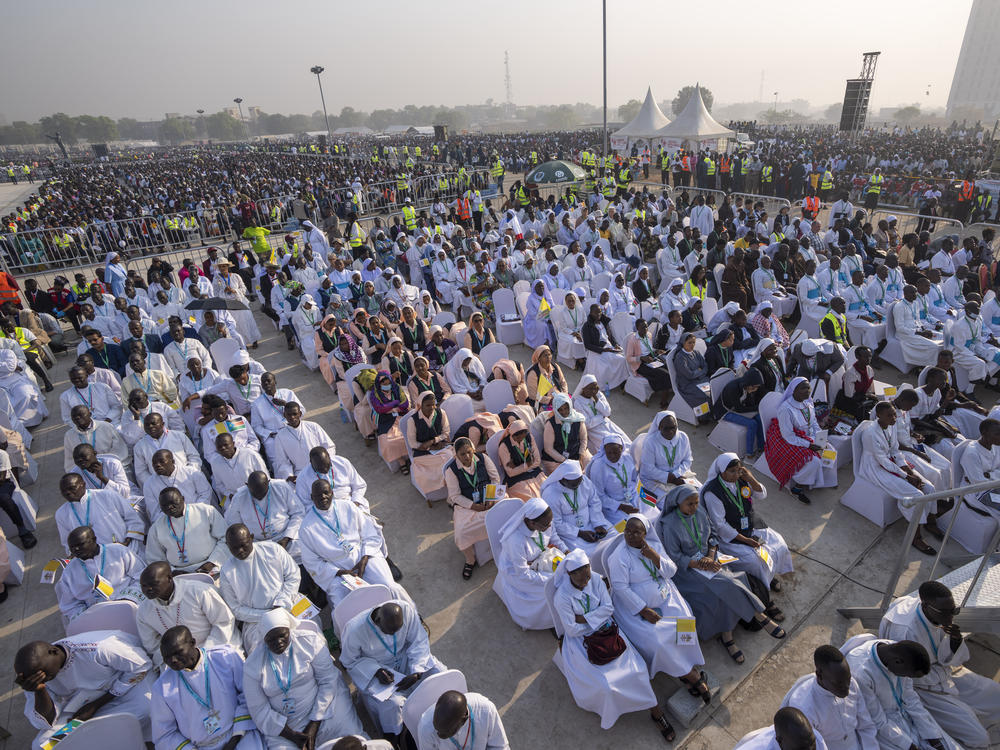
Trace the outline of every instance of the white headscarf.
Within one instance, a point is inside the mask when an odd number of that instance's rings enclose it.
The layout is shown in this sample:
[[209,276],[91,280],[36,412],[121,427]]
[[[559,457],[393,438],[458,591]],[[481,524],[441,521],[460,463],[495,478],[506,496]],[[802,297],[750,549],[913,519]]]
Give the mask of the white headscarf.
[[751,365],[759,359],[760,359],[766,349],[772,345],[777,346],[776,342],[770,338],[762,338],[756,347],[752,351],[748,361]]
[[[786,388],[782,397],[779,407],[783,406],[787,403],[794,400],[793,395],[795,390],[800,384],[809,382],[807,378],[802,376],[799,376],[792,379],[792,380]],[[811,398],[807,398],[804,402],[800,402],[804,405],[808,405],[812,403]]]
[[548,504],[540,497],[536,497],[528,500],[516,510],[500,530],[500,535],[501,544],[506,543],[507,540],[513,533],[525,528],[523,521],[527,519],[534,520],[542,516],[549,508]]
[[576,460],[566,460],[558,465],[558,466],[543,482],[540,488],[542,492],[563,479],[573,480],[584,476],[580,463]]
[[740,461],[739,456],[735,453],[728,452],[720,454],[710,466],[706,480],[706,484],[719,475],[734,461]]
[[486,385],[487,377],[484,366],[477,356],[468,348],[463,347],[445,364],[445,376],[455,390],[455,386],[469,390],[479,390],[473,387],[468,377],[462,366],[466,359],[471,358],[470,371],[479,379],[481,387]]
[[[571,397],[560,391],[556,391],[553,396],[552,401],[554,418],[562,422],[580,422],[584,421],[584,416],[572,408]],[[557,411],[563,406],[568,404],[570,408],[569,416],[564,416]]]
[[10,376],[15,372],[17,365],[17,358],[13,351],[8,349],[0,350],[0,376]]
[[282,608],[278,608],[265,613],[261,618],[259,622],[259,632],[264,635],[276,628],[286,627],[290,630],[295,630],[299,622],[286,610]]
[[588,385],[593,384],[597,384],[597,378],[592,374],[584,374],[581,378],[577,386],[572,395],[574,399],[581,396],[583,389]]

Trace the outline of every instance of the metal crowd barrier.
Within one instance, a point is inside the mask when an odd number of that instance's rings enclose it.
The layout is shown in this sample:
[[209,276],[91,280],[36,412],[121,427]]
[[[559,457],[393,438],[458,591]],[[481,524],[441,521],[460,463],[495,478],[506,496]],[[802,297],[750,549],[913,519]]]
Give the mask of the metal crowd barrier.
[[760,201],[764,202],[765,209],[772,217],[778,213],[782,207],[787,207],[791,208],[792,204],[790,200],[782,197],[740,192],[733,192],[729,194],[731,198],[742,197],[744,202],[749,201],[753,203]]
[[886,219],[891,215],[897,218],[897,230],[901,236],[908,233],[916,232],[922,223],[933,222],[933,229],[929,229],[932,239],[953,234],[961,236],[965,226],[959,220],[945,217],[926,217],[915,213],[894,211],[883,208],[877,208],[870,213],[868,220],[872,223],[873,227],[877,227],[877,223],[882,219]]

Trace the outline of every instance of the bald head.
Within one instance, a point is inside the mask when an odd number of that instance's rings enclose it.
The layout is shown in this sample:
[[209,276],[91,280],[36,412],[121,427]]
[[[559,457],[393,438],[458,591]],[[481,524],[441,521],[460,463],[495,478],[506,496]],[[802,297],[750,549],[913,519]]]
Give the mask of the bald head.
[[397,632],[403,627],[404,621],[404,613],[402,607],[398,604],[394,602],[389,602],[374,609],[372,613],[371,618],[383,633],[391,635]]
[[461,692],[450,690],[442,694],[437,701],[433,716],[433,726],[439,737],[446,739],[454,736],[469,718],[469,711],[466,696]]
[[781,750],[815,750],[816,746],[815,736],[811,725],[806,717],[799,709],[792,707],[786,707],[778,710],[774,716],[773,721],[776,742]]

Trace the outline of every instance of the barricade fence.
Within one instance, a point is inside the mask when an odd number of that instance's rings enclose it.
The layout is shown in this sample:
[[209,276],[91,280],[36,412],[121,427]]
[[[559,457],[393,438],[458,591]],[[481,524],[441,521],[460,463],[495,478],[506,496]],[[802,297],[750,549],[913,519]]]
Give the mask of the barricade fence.
[[953,234],[962,237],[965,227],[959,220],[945,217],[922,216],[915,213],[893,211],[885,208],[877,208],[869,214],[868,219],[873,227],[877,227],[879,221],[895,215],[897,222],[897,231],[901,236],[910,233],[918,233],[925,230],[930,232],[932,240]]

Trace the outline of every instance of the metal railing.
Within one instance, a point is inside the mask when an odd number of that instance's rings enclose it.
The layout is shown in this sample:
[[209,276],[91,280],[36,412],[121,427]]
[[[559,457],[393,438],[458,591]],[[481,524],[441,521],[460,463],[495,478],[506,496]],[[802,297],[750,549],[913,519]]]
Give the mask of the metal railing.
[[765,209],[770,216],[777,215],[782,207],[786,207],[791,208],[791,202],[789,199],[777,196],[773,196],[742,192],[733,192],[729,194],[731,198],[742,197],[745,203],[749,200],[752,204],[762,200]]
[[944,217],[922,216],[916,213],[894,211],[886,208],[877,207],[869,214],[868,219],[875,228],[881,219],[887,219],[889,215],[897,217],[897,231],[901,236],[905,234],[919,231],[925,224],[929,224],[928,230],[931,235],[932,239],[952,234],[957,234],[962,237],[964,226],[960,220]]

